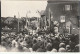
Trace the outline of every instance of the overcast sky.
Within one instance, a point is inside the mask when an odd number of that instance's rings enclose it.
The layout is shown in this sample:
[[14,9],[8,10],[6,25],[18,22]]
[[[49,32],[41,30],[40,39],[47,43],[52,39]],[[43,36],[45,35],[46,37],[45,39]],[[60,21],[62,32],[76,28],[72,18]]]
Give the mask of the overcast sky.
[[13,17],[15,14],[17,18],[18,16],[18,11],[20,15],[20,17],[25,17],[27,15],[25,14],[29,12],[27,11],[36,12],[37,10],[42,11],[40,10],[45,10],[47,5],[47,1],[1,1],[1,17],[10,17],[8,16]]

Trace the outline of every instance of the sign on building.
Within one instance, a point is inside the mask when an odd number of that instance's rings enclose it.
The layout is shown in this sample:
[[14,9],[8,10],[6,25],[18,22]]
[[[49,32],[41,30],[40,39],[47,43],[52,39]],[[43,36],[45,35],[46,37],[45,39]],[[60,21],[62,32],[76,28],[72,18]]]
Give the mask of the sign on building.
[[65,16],[60,16],[60,20],[61,24],[63,22],[65,22]]

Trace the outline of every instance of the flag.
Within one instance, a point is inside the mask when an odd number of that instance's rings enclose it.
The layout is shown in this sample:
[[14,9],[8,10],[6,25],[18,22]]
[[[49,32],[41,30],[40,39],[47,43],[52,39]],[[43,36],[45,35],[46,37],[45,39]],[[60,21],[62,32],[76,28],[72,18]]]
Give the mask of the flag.
[[51,11],[49,7],[49,28],[51,25]]

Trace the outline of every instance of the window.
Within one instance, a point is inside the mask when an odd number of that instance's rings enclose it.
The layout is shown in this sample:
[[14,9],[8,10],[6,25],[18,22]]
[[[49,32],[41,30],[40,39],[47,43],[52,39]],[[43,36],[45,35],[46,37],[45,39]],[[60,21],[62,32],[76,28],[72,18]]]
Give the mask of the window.
[[70,5],[65,5],[65,10],[68,11],[72,10],[72,6]]

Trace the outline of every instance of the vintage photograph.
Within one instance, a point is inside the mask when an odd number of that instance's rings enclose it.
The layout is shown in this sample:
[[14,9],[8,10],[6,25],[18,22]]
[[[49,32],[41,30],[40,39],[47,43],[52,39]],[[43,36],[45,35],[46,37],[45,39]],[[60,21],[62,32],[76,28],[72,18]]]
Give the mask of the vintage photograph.
[[1,37],[0,52],[79,52],[80,43],[79,42],[80,36],[79,38],[80,32],[80,1],[78,0],[66,1],[68,0],[63,1],[59,0],[43,0],[45,1],[39,0],[38,1],[36,0],[31,1],[33,0],[28,1],[30,0],[1,0],[1,25],[0,23],[1,27]]

